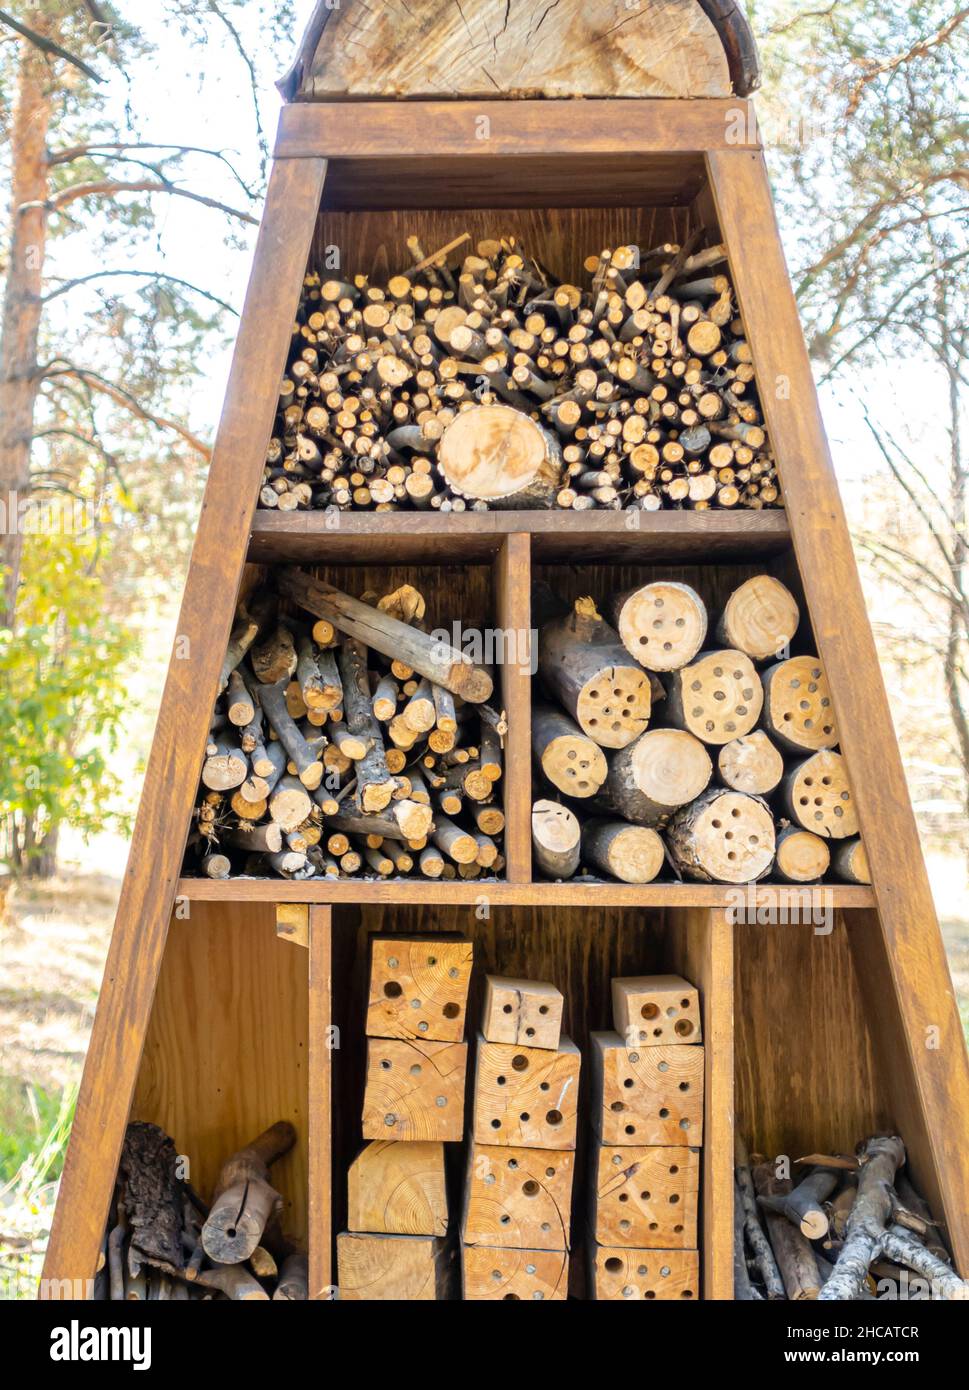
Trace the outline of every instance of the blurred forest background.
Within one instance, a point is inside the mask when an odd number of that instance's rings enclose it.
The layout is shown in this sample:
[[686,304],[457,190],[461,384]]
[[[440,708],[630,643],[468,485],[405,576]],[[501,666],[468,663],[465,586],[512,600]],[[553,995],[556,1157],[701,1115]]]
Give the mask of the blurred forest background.
[[[2,347],[0,351],[0,503],[4,508],[0,605],[0,1297],[29,1296],[38,1270],[161,687],[259,216],[278,101],[274,88],[312,6],[304,0],[7,0],[0,12],[0,181],[4,188]],[[940,3],[748,0],[766,76],[756,103],[791,265],[964,1016],[969,1022],[969,558],[966,527],[969,496],[969,155],[964,91],[969,75],[969,6]],[[9,523],[11,493],[40,521],[39,533]]]

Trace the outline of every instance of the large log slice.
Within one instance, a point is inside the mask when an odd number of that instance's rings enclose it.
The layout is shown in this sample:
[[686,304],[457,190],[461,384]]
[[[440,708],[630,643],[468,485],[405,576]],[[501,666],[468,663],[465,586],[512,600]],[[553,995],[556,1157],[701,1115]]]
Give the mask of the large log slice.
[[673,817],[668,828],[667,840],[674,862],[680,871],[697,880],[741,884],[766,877],[774,858],[775,846],[775,826],[769,807],[762,799],[718,788],[707,791]]
[[696,798],[707,786],[712,775],[712,762],[704,745],[689,732],[673,729],[649,730],[632,744],[613,755],[597,805],[614,812],[631,822],[650,827],[662,826],[677,809]]

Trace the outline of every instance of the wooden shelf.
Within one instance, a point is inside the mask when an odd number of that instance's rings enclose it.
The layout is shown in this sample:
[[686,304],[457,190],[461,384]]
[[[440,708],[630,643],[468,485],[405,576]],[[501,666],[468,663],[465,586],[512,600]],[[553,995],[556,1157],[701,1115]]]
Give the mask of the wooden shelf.
[[412,512],[379,513],[302,511],[282,513],[267,509],[255,512],[247,559],[255,564],[325,562],[329,564],[487,563],[495,558],[506,535],[520,533],[531,535],[533,558],[545,562],[600,561],[643,563],[678,561],[749,559],[782,553],[791,543],[789,523],[785,510],[619,512],[501,511],[447,514]]
[[[409,879],[358,880],[302,880],[239,878],[216,880],[186,877],[179,880],[178,897],[188,900],[232,903],[287,902],[331,904],[475,904],[483,898],[496,905],[593,907],[602,906],[668,908],[730,908],[736,904],[736,888],[719,884],[667,884],[629,885],[616,883],[548,882],[513,883],[502,881],[441,882]],[[791,907],[804,902],[805,887],[763,884],[741,886],[745,905]],[[875,900],[871,888],[840,884],[819,884],[831,909],[872,908]]]

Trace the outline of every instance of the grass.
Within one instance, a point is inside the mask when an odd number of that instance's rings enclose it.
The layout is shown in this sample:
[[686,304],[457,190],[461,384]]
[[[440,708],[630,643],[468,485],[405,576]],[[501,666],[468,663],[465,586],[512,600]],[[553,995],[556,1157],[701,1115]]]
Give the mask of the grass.
[[[22,1119],[11,1134],[3,1126],[3,1174],[0,1187],[0,1297],[7,1299],[33,1299],[43,1263],[57,1189],[57,1181],[62,1170],[78,1090],[72,1084],[55,1097],[28,1085],[24,1089]],[[1,1095],[4,1113],[8,1106],[10,1085],[5,1081]]]

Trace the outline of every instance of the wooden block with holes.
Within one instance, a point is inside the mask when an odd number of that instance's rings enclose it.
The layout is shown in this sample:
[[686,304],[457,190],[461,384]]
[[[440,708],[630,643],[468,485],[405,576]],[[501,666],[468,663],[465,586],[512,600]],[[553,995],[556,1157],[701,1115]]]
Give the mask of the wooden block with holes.
[[363,1139],[458,1142],[462,1139],[467,1051],[467,1043],[408,1041],[400,1039],[368,1038],[366,1078],[363,1111]]
[[348,1224],[353,1231],[392,1234],[444,1236],[448,1228],[448,1218],[443,1144],[439,1142],[408,1142],[378,1140],[368,1144],[351,1164],[348,1175]]
[[613,1028],[627,1041],[654,1045],[701,1042],[701,1025],[698,990],[681,977],[674,974],[612,979]]
[[589,1243],[589,1299],[601,1301],[697,1300],[699,1292],[699,1256],[697,1250],[637,1250]]
[[454,1253],[445,1241],[435,1237],[343,1232],[337,1238],[339,1301],[441,1301],[455,1296]]
[[462,1281],[464,1301],[563,1301],[567,1298],[569,1257],[566,1251],[533,1250],[480,1246],[462,1246]]
[[372,938],[368,1008],[365,1031],[370,1036],[421,1039],[456,1043],[464,1038],[467,998],[472,966],[472,942],[452,937],[438,936],[421,939],[388,936]]
[[565,1250],[569,1248],[571,1200],[575,1157],[573,1151],[517,1148],[476,1143],[469,1143],[468,1169],[462,1238],[466,1244],[548,1250]]
[[591,1119],[602,1143],[623,1146],[676,1146],[701,1144],[703,1126],[704,1046],[687,1047],[675,1045],[629,1047],[617,1032],[597,1032],[590,1035],[591,1073]]
[[556,1051],[560,1040],[564,1002],[561,992],[549,983],[499,977],[488,975],[486,979],[481,1030],[486,1041],[494,1043],[519,1044]]
[[697,1227],[700,1157],[698,1150],[685,1147],[650,1147],[636,1148],[602,1145],[593,1163],[590,1221],[595,1239],[599,1244],[647,1249],[695,1249],[698,1243]]
[[514,1045],[490,1043],[479,1037],[474,1093],[472,1132],[476,1143],[508,1145],[515,1147],[566,1150],[575,1149],[580,1052],[568,1038],[562,1038],[557,1051]]

